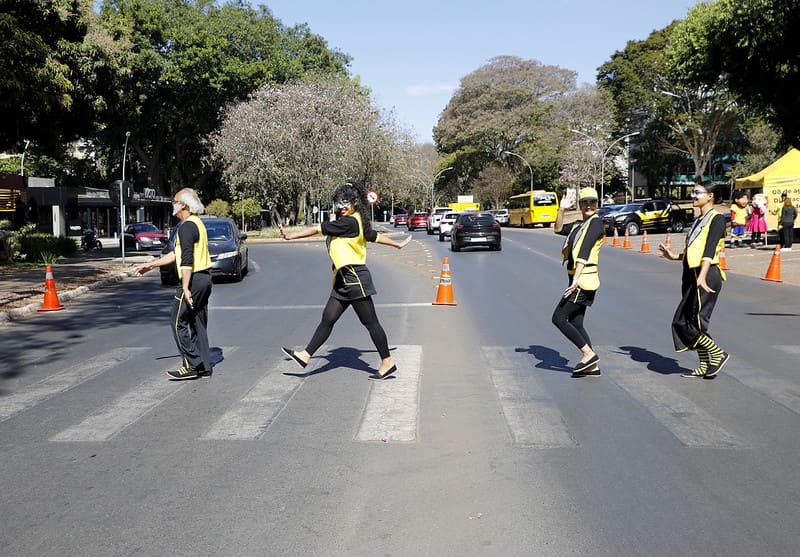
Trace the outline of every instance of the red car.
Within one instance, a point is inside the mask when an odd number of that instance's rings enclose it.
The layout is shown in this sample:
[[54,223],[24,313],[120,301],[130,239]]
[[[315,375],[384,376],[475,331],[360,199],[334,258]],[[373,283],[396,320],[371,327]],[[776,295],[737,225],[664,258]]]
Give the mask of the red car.
[[401,225],[408,226],[409,222],[408,214],[404,213],[399,213],[394,215],[393,223],[395,228]]
[[133,248],[137,251],[151,249],[156,249],[161,250],[167,242],[167,235],[157,228],[154,224],[141,222],[130,224],[126,226],[124,236],[126,249]]
[[429,216],[427,212],[415,212],[410,221],[409,222],[408,227],[410,231],[414,230],[418,228],[423,228],[427,229],[428,220]]

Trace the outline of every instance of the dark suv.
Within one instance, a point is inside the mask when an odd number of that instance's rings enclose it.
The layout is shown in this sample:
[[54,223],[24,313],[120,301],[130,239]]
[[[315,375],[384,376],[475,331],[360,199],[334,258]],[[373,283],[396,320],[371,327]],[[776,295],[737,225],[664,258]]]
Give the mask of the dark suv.
[[[230,219],[204,215],[200,217],[206,228],[208,238],[209,252],[212,263],[210,270],[212,277],[223,277],[230,278],[237,282],[242,280],[242,276],[247,273],[249,260],[248,255],[248,248],[245,242],[248,234],[240,233],[235,223]],[[175,264],[160,266],[161,282],[165,285],[174,285],[179,284]],[[167,244],[161,252],[166,253],[174,249],[175,237],[180,224],[172,230]]]
[[460,215],[454,224],[451,231],[451,250],[457,252],[466,247],[489,247],[494,250],[501,251],[501,229],[494,216],[488,212],[467,212]]

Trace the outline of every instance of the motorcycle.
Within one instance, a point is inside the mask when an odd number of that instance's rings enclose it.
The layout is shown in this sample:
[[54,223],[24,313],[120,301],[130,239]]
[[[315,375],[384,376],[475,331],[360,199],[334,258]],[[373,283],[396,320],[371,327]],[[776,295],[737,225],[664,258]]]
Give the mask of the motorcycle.
[[81,242],[81,250],[87,251],[91,249],[95,249],[100,250],[103,248],[101,241],[96,237],[96,232],[92,229],[88,228],[83,231]]

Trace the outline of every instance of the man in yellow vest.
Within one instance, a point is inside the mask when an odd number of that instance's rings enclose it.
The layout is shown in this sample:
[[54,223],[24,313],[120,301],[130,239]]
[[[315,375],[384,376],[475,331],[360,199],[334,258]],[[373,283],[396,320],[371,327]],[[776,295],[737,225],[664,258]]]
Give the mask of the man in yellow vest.
[[184,364],[177,370],[167,372],[171,380],[195,379],[202,375],[211,376],[212,368],[207,330],[208,314],[208,303],[212,289],[211,266],[206,228],[198,215],[203,213],[205,209],[196,192],[190,188],[183,188],[173,196],[173,215],[181,220],[176,234],[174,250],[154,261],[137,267],[136,273],[141,275],[156,267],[175,263],[180,283],[175,294],[172,311],[173,334]]

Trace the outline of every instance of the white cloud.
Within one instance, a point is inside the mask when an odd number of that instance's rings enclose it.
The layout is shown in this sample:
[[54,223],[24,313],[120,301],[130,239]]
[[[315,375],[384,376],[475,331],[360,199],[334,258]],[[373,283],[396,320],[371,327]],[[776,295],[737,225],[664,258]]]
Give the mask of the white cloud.
[[420,84],[408,87],[405,89],[406,95],[413,97],[418,97],[445,94],[450,94],[457,89],[458,85],[454,84],[448,84],[444,83],[442,84]]

